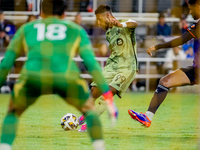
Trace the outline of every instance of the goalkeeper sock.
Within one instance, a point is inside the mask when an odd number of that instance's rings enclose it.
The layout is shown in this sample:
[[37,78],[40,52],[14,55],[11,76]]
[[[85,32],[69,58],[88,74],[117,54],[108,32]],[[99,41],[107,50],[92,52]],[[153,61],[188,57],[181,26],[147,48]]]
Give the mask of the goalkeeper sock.
[[99,116],[106,110],[107,106],[107,104],[104,100],[102,96],[101,96],[99,101],[96,106],[95,106],[97,111],[99,115]]
[[93,141],[98,140],[102,140],[103,138],[102,133],[102,129],[101,124],[99,119],[99,115],[93,111],[89,111],[85,113],[85,119],[87,123],[87,130],[92,140]]
[[94,140],[92,144],[94,149],[95,150],[105,150],[105,144],[104,140]]
[[8,113],[4,120],[2,130],[1,139],[1,143],[6,144],[12,145],[13,142],[15,138],[16,134],[17,127],[18,123],[18,117],[13,113],[15,112],[12,112]]

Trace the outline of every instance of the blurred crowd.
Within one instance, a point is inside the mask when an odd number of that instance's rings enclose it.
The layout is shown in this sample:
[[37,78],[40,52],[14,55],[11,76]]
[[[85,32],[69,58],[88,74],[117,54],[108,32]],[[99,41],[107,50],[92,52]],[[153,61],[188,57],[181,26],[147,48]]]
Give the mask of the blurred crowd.
[[[156,11],[159,12],[158,22],[152,25],[147,25],[143,26],[141,23],[136,29],[136,36],[138,44],[138,51],[139,57],[146,57],[146,48],[150,46],[155,43],[160,43],[183,33],[184,33],[191,24],[187,22],[188,8],[185,0],[184,0],[182,5],[179,7],[170,8],[171,4],[169,1],[157,1],[156,4],[157,6]],[[88,24],[82,20],[81,12],[93,12],[93,0],[68,0],[68,11],[76,11],[78,12],[74,19],[75,23],[81,26],[85,29],[89,36],[93,47],[94,48],[94,52],[97,57],[108,57],[111,52],[109,48],[109,44],[105,37],[105,32],[102,28],[98,27],[97,23],[93,24]],[[11,21],[6,19],[3,11],[18,11],[19,9],[23,11],[32,11],[37,9],[37,0],[1,0],[0,3],[0,57],[4,56],[5,50],[13,36],[19,27],[24,23],[38,19],[38,16],[30,15],[26,21],[22,23],[15,24]],[[187,59],[188,58],[193,58],[193,43],[194,42],[190,41],[180,47],[176,47],[172,49],[165,49],[157,52],[154,56],[155,57],[169,58],[169,61],[165,62],[159,62],[155,64],[157,69],[156,72],[158,74],[164,74],[168,73],[176,68],[174,61]],[[98,2],[105,3],[111,6],[114,12],[118,12],[123,9],[119,7],[120,1],[118,0],[103,0]],[[140,81],[135,80],[130,88],[132,90],[136,91],[140,89],[144,91],[144,80]],[[166,22],[166,17],[172,17],[170,16],[180,18],[180,22],[178,24],[174,24],[170,22]],[[130,1],[132,7],[131,12],[137,12],[138,10],[139,0]],[[19,73],[20,69],[23,64],[22,62],[16,62],[15,66],[12,70],[13,73]],[[156,2],[153,0],[147,1],[143,0],[143,12],[147,11],[146,5],[151,1],[152,4]],[[84,64],[79,62],[78,65],[83,73],[87,73],[87,68],[85,68]],[[142,64],[141,62],[139,66],[141,68]],[[166,3],[164,7],[162,3]],[[154,40],[152,42],[152,36]],[[35,5],[35,7],[32,6]]]

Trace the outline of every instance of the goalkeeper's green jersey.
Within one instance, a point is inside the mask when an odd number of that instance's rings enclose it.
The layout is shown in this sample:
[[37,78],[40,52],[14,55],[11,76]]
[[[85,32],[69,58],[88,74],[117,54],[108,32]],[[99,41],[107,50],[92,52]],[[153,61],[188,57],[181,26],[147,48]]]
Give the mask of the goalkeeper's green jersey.
[[[137,54],[136,47],[135,28],[132,29],[123,27],[117,27],[113,26],[111,29],[110,27],[106,33],[107,42],[108,40],[109,44],[109,48],[111,49],[111,54],[107,61],[105,68],[104,67],[105,71],[115,71],[132,70],[138,70]],[[129,20],[127,20],[119,20],[119,22],[125,22]]]
[[65,77],[64,79],[70,80],[74,80],[79,79],[80,72],[78,67],[73,59],[77,53],[83,59],[86,66],[88,70],[93,77],[95,82],[99,85],[100,89],[104,92],[108,90],[108,86],[101,72],[98,62],[96,62],[89,39],[84,29],[74,23],[70,21],[64,20],[59,19],[55,17],[50,17],[48,18],[34,21],[26,24],[21,27],[16,33],[8,47],[4,58],[0,66],[0,86],[2,85],[10,69],[14,65],[15,59],[25,52],[27,59],[20,74],[28,76],[35,74],[36,77],[43,77],[48,74],[49,75],[60,77]]

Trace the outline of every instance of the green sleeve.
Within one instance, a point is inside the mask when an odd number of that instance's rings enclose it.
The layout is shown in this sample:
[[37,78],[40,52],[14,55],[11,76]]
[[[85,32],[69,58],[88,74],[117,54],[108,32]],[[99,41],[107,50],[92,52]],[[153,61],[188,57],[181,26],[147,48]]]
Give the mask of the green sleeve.
[[9,71],[13,65],[14,63],[16,58],[18,57],[22,50],[22,29],[23,31],[22,27],[21,29],[17,31],[10,43],[7,49],[4,57],[2,61],[1,60],[0,69],[0,87],[2,86],[7,76]]
[[87,68],[89,72],[93,77],[93,79],[97,84],[100,89],[103,93],[108,91],[109,89],[108,84],[106,82],[105,78],[103,76],[100,65],[99,64],[95,59],[91,44],[90,43],[88,36],[87,38],[87,33],[86,33],[83,28],[80,32],[81,41],[80,42],[79,52],[80,56],[84,61],[84,63]]

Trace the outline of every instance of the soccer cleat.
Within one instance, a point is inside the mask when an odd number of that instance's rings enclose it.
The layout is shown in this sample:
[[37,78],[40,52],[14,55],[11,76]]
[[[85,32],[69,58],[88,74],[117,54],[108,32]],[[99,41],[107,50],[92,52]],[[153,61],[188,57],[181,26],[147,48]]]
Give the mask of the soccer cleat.
[[128,112],[132,119],[133,119],[139,122],[145,126],[148,127],[150,127],[151,123],[151,122],[148,117],[144,114],[142,113],[138,113],[130,109],[129,108]]
[[87,125],[85,124],[83,125],[82,125],[80,129],[79,128],[78,132],[86,132],[87,130]]
[[79,125],[82,125],[85,121],[84,115],[81,115],[78,119]]

